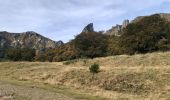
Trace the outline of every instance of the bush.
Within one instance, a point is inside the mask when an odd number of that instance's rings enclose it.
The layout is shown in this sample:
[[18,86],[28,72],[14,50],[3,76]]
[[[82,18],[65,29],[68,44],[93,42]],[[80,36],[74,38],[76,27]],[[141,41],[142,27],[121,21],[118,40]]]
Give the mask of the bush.
[[90,66],[89,71],[90,69],[90,72],[94,74],[99,72],[100,66],[99,68],[99,64],[94,63],[94,64]]

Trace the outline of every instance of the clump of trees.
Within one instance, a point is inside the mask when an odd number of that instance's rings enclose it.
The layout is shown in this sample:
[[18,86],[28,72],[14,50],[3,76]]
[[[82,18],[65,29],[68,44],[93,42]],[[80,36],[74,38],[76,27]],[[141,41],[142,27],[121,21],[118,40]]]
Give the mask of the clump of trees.
[[35,50],[34,49],[26,48],[8,48],[10,49],[6,49],[4,56],[5,56],[5,59],[15,61],[34,61],[35,54]]
[[97,57],[106,56],[107,52],[106,50],[107,46],[107,36],[97,32],[91,32],[87,33],[82,33],[76,36],[75,39],[74,39],[68,43],[64,45],[57,48],[56,50],[56,54],[54,58],[53,57],[53,61],[58,61],[71,60],[79,58],[92,58]]
[[108,36],[107,41],[107,48],[106,49],[108,57],[109,56],[113,55],[117,55],[122,54],[122,53],[120,49],[121,48],[119,42],[120,44],[120,37],[114,36]]
[[170,23],[156,14],[157,15],[151,15],[153,16],[146,17],[135,23],[132,23],[127,26],[123,31],[123,33],[119,40],[120,49],[122,54],[127,54],[144,53],[156,51],[165,51],[170,50]]
[[56,54],[54,58],[53,57],[53,61],[62,61],[71,60],[79,58],[79,55],[72,41],[70,41],[70,42],[57,48],[56,50]]
[[76,36],[74,40],[73,39],[73,43],[75,46],[77,51],[81,57],[85,57],[92,58],[96,57],[105,56],[106,54],[107,40],[106,35],[104,35],[101,33],[94,32],[90,32],[88,33],[82,33]]
[[4,48],[0,48],[0,58],[4,58],[5,54],[5,49]]

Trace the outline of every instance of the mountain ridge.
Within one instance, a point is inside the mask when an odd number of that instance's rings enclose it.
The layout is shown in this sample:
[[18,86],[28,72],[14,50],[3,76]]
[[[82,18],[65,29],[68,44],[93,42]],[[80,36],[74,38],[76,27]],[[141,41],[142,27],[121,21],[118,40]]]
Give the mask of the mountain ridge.
[[11,48],[30,48],[39,50],[43,49],[56,48],[56,47],[61,45],[64,43],[61,41],[54,41],[37,33],[32,31],[29,31],[21,33],[14,33],[3,31],[1,31],[0,34],[0,47],[2,48],[6,47],[7,48],[13,47]]
[[170,13],[156,13],[154,14],[142,16],[138,16],[132,20],[130,21],[127,19],[124,20],[122,24],[123,25],[119,25],[117,24],[116,26],[112,26],[112,28],[104,32],[104,34],[109,35],[113,35],[118,36],[122,35],[119,33],[124,29],[122,28],[126,28],[127,25],[131,23],[135,23],[146,17],[148,17],[154,15],[158,15],[162,18],[167,19],[165,20],[170,21]]
[[[27,47],[40,50],[42,49],[55,48],[59,46],[65,44],[61,41],[54,41],[37,33],[33,31],[29,31],[20,33],[16,33],[4,31],[0,31],[0,48],[7,47],[19,48],[23,48]],[[114,26],[110,29],[106,30],[108,31],[102,32],[102,33],[106,35],[111,35],[120,36],[123,29],[124,27],[125,29],[127,25],[131,23],[135,23],[135,22],[139,21],[145,17],[150,16],[152,16],[151,15],[147,15],[145,16],[139,16],[130,21],[127,19],[123,21],[122,25],[118,25]],[[93,27],[93,23],[91,23],[86,26],[85,27],[82,31],[82,33],[94,32],[95,31]],[[161,18],[165,18],[168,21],[170,21],[170,14],[168,13],[155,13],[161,16]],[[151,14],[154,15],[156,14]]]

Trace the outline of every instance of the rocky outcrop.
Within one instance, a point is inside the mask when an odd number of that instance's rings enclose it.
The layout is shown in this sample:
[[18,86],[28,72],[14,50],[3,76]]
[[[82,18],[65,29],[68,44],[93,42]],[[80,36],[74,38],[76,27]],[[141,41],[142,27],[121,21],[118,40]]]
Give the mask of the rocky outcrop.
[[113,35],[118,36],[122,35],[119,33],[121,32],[123,28],[127,28],[125,27],[130,23],[129,20],[124,20],[122,24],[123,25],[117,25],[112,27],[112,28],[108,30],[103,34],[109,35]]
[[104,34],[108,35],[112,35],[119,36],[119,32],[120,32],[122,26],[121,25],[118,25],[114,26],[110,29],[105,32]]
[[126,20],[124,20],[122,26],[122,28],[126,28],[129,23],[130,23],[128,19]]
[[93,23],[88,24],[83,30],[82,33],[85,33],[94,32]]
[[0,48],[2,48],[6,47],[6,48],[10,47],[17,48],[30,48],[38,50],[46,49],[51,48],[56,48],[56,47],[61,45],[64,43],[61,41],[57,41],[59,42],[53,41],[51,40],[45,37],[44,37],[37,33],[36,32],[28,31],[29,32],[19,33],[14,33],[4,32],[0,32]]

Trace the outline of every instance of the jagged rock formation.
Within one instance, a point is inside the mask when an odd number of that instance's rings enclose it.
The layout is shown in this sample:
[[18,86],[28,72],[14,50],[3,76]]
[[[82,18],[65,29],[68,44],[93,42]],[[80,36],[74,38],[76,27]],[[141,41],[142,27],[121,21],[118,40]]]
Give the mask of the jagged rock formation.
[[104,34],[108,35],[112,35],[119,36],[119,33],[121,29],[121,25],[117,25],[115,26],[114,26],[110,29],[105,32]]
[[40,34],[30,31],[22,33],[14,33],[4,32],[0,32],[0,48],[11,48],[9,47],[16,48],[30,48],[38,50],[46,49],[51,48],[56,48],[56,47],[61,45],[64,43],[61,41],[56,42],[49,39],[40,35]]
[[113,35],[118,36],[122,35],[120,33],[123,28],[127,28],[125,27],[130,23],[128,19],[126,20],[124,20],[122,24],[123,25],[118,25],[114,26],[110,29],[103,34],[109,35]]
[[94,32],[93,23],[88,24],[83,30],[82,33]]
[[124,20],[122,26],[122,28],[126,28],[126,26],[130,23],[128,19],[126,20]]

